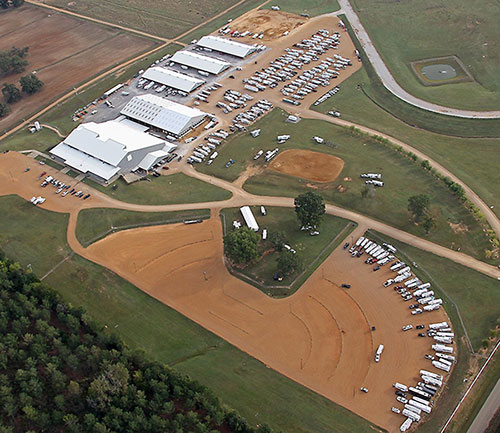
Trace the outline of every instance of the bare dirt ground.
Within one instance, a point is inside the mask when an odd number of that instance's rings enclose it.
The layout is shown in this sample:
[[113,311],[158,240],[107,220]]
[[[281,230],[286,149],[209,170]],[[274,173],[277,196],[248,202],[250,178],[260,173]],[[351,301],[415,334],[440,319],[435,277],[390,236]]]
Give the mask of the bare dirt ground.
[[[289,32],[295,29],[305,23],[307,19],[298,15],[280,11],[273,11],[269,9],[263,9],[259,10],[254,10],[244,14],[229,24],[231,29],[242,33],[245,31],[249,31],[253,33],[258,33],[263,32],[263,38],[256,40],[261,42],[271,41],[278,38],[288,31]],[[252,41],[256,42],[249,37],[245,37],[240,40],[246,42]]]
[[[390,431],[396,431],[403,419],[389,410],[395,402],[392,382],[415,384],[420,368],[433,369],[423,355],[430,351],[431,339],[419,338],[414,330],[406,333],[400,330],[403,325],[448,320],[443,310],[413,318],[407,304],[391,289],[381,287],[391,272],[386,268],[376,273],[360,259],[354,259],[341,248],[336,249],[294,296],[283,299],[273,299],[229,274],[222,260],[223,249],[221,225],[214,211],[210,220],[197,225],[172,225],[129,230],[114,234],[90,246],[85,252],[91,259],[113,270],[142,289],[276,370]],[[379,343],[386,345],[381,362],[376,364],[372,358]],[[345,281],[353,287],[348,290],[339,288]],[[371,390],[367,395],[359,390],[362,385]],[[360,235],[365,229],[359,227],[353,237]]]
[[330,182],[336,179],[341,172],[344,166],[344,161],[336,156],[305,150],[290,149],[279,154],[270,165],[270,169],[285,174],[298,177],[316,182]]
[[25,96],[20,102],[11,105],[11,113],[0,121],[0,130],[5,129],[21,120],[60,94],[92,76],[124,59],[128,58],[153,46],[154,42],[145,38],[124,34],[123,32],[58,13],[51,13],[40,8],[25,4],[23,7],[0,14],[0,50],[10,49],[13,45],[19,47],[30,46],[27,58],[29,65],[24,73],[3,77],[3,82],[16,83],[22,75],[36,70],[37,75],[45,84],[42,90],[32,96]]

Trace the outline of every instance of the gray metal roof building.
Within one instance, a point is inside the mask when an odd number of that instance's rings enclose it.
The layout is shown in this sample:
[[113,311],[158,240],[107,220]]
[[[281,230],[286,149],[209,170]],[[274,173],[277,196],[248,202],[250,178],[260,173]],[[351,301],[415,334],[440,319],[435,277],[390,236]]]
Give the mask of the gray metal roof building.
[[195,108],[188,107],[155,95],[145,94],[146,95],[137,96],[131,99],[127,105],[122,109],[121,113],[129,118],[160,129],[176,136],[182,136],[204,120],[207,114]]
[[205,81],[174,71],[159,66],[155,66],[146,70],[142,76],[144,78],[169,87],[189,93],[205,83]]
[[145,132],[148,128],[122,117],[118,119],[101,123],[92,122],[81,124],[62,141],[49,152],[58,160],[78,171],[87,174],[100,181],[106,182],[118,174],[124,174],[139,169],[148,170],[159,161],[169,155],[177,146],[166,142]]
[[237,57],[244,58],[255,51],[256,51],[256,47],[247,44],[216,36],[203,36],[197,43],[197,45],[204,48],[208,48],[212,50],[232,55]]
[[190,51],[182,50],[184,51],[177,51],[170,60],[170,61],[193,68],[199,70],[207,72],[212,74],[217,75],[225,70],[231,66],[231,64],[227,62],[217,59],[198,54]]

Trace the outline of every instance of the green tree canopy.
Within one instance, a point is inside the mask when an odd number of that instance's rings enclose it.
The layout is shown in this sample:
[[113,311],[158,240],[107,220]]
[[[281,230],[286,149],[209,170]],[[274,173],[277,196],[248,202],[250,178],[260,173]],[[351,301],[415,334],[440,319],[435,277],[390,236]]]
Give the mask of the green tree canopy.
[[242,228],[230,231],[224,238],[224,246],[225,254],[232,260],[237,263],[247,263],[258,257],[257,245],[259,240],[259,235],[248,227],[242,227]]
[[0,102],[0,118],[6,116],[10,111],[10,109],[8,105],[4,102]]
[[326,210],[325,204],[322,196],[314,192],[310,191],[296,197],[294,201],[295,207],[295,211],[300,222],[303,227],[307,227],[316,228],[321,222]]
[[430,203],[430,199],[428,195],[422,194],[411,196],[408,200],[408,210],[414,217],[415,221],[419,221],[428,211],[428,208]]
[[21,78],[19,82],[24,93],[33,94],[40,90],[43,86],[43,82],[39,79],[32,73],[21,77]]
[[278,265],[277,269],[279,274],[283,276],[289,275],[296,271],[298,271],[301,267],[301,263],[299,258],[297,254],[292,253],[291,251],[285,250],[280,253],[278,260]]
[[12,103],[16,102],[20,100],[22,95],[20,91],[15,84],[10,84],[4,83],[2,89],[2,93],[7,103]]
[[274,248],[278,251],[282,251],[284,245],[288,243],[288,241],[284,233],[280,231],[273,231],[269,236],[269,241],[272,243]]

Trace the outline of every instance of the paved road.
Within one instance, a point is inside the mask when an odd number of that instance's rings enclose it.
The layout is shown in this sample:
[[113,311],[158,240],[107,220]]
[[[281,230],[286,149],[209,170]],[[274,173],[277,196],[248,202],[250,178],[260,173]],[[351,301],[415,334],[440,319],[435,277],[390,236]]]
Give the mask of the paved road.
[[466,433],[483,433],[496,412],[496,411],[500,409],[500,379],[499,379],[471,425]]
[[393,94],[402,100],[412,105],[420,108],[429,111],[449,116],[465,118],[494,119],[500,118],[500,111],[480,111],[464,110],[447,107],[432,103],[418,98],[410,94],[399,85],[390,72],[374,45],[356,13],[348,0],[338,0],[340,5],[351,25],[377,74],[385,87]]

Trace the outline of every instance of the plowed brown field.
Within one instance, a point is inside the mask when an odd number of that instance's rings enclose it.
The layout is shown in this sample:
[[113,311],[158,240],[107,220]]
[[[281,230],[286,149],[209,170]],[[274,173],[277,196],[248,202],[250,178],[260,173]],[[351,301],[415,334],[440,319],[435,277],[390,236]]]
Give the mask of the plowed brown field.
[[3,82],[16,83],[21,76],[35,70],[37,75],[45,84],[41,91],[31,96],[26,96],[19,102],[11,105],[11,113],[0,121],[0,130],[8,128],[49,102],[58,95],[117,63],[153,46],[153,41],[89,22],[58,13],[51,13],[44,9],[26,4],[19,8],[0,14],[0,50],[9,49],[13,46],[21,47],[29,46],[28,60],[29,64],[27,70],[23,73],[3,77]]

